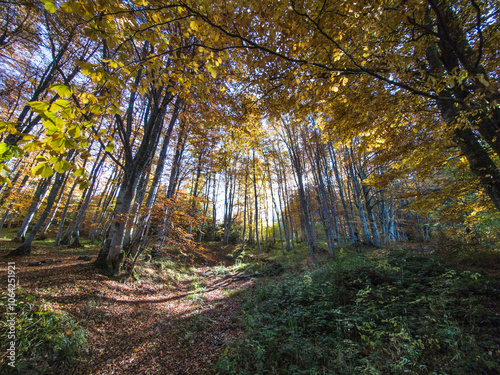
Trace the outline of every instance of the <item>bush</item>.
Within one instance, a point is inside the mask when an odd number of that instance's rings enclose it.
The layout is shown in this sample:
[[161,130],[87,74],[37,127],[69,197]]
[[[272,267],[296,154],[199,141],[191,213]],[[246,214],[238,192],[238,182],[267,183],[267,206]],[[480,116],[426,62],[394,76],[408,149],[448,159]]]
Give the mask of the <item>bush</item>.
[[494,374],[500,364],[499,357],[500,318],[487,306],[488,300],[500,297],[488,278],[478,273],[448,269],[434,259],[386,254],[370,257],[361,256],[345,257],[315,271],[286,277],[277,284],[269,284],[257,290],[245,309],[246,336],[233,344],[218,363],[218,371],[222,374],[395,374],[404,373],[427,374],[437,373],[456,374],[470,373],[479,374]]
[[[9,366],[7,358],[2,358],[2,364],[0,368],[0,373],[17,374],[60,374],[77,365],[80,353],[85,349],[86,339],[85,331],[70,317],[62,312],[53,310],[37,302],[33,296],[26,294],[22,290],[17,290],[16,295],[17,312],[16,319],[16,352],[15,369]],[[4,328],[2,338],[3,345],[8,342]],[[2,354],[6,354],[6,349],[2,348]],[[7,324],[3,321],[2,326]],[[5,306],[1,309],[5,311]]]

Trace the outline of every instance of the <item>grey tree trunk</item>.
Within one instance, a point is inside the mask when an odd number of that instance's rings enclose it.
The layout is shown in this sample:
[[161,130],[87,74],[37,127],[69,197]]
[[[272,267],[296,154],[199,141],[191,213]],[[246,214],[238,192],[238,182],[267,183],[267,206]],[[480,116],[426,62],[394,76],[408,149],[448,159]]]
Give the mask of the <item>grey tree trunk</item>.
[[77,183],[73,183],[73,184],[69,192],[67,200],[62,213],[61,212],[61,216],[59,226],[54,245],[59,247],[62,238],[64,226],[68,209],[72,198],[73,198],[73,192],[77,185]]
[[373,209],[372,199],[373,197],[370,193],[369,188],[362,181],[367,177],[366,174],[360,165],[357,169],[358,169],[359,178],[364,198],[365,202],[365,205],[372,236],[372,244],[377,247],[380,247],[380,235],[376,221],[375,216]]
[[259,227],[258,222],[259,218],[258,213],[258,196],[257,191],[256,170],[256,165],[255,150],[253,150],[253,177],[255,208],[255,231],[257,246],[259,254],[263,254],[260,243],[259,232]]
[[174,105],[169,123],[158,158],[158,160],[153,179],[146,201],[145,212],[138,221],[139,230],[135,231],[132,242],[133,246],[132,253],[134,253],[134,257],[136,260],[147,241],[152,209],[156,199],[160,184],[161,177],[164,170],[167,152],[174,126],[183,107],[181,98],[178,96]]
[[[286,255],[283,242],[282,231],[280,223],[280,214],[276,202],[273,191],[272,177],[270,169],[270,164],[268,161],[266,164],[267,168],[269,184],[271,194],[272,204],[273,204],[279,230],[279,235],[281,247],[282,255]],[[273,221],[273,242],[274,240],[274,219]]]
[[223,238],[223,244],[227,245],[229,242],[229,238],[232,225],[233,217],[233,210],[235,191],[236,191],[235,184],[235,180],[236,176],[233,168],[227,168],[225,176],[225,195],[224,216],[224,220],[223,225],[224,229]]
[[43,228],[40,233],[40,238],[44,239],[46,237],[46,233],[50,227],[51,224],[58,210],[61,201],[64,195],[64,189],[68,180],[69,176],[67,175],[66,175],[58,196],[57,201],[53,210],[47,222]]
[[299,198],[305,230],[307,234],[307,240],[311,258],[315,266],[319,265],[315,254],[315,246],[314,246],[312,229],[309,217],[307,202],[303,181],[303,177],[301,156],[298,154],[297,145],[289,125],[281,118],[283,124],[286,132],[288,142],[285,142],[289,152],[297,181],[298,187]]
[[361,189],[357,177],[354,173],[352,163],[349,163],[348,166],[350,180],[352,184],[355,203],[358,211],[360,222],[362,229],[364,242],[368,244],[372,244],[371,236],[369,231],[363,206],[361,194]]
[[284,206],[283,208],[281,196],[283,188],[280,180],[280,176],[279,169],[278,170],[278,194],[279,211],[281,214],[282,221],[283,225],[283,230],[285,235],[286,249],[287,252],[292,250],[290,242],[290,234],[289,229],[287,224],[288,218],[287,220],[286,210]]
[[26,214],[22,224],[17,233],[16,236],[20,238],[24,238],[28,230],[28,228],[34,216],[41,204],[44,199],[45,195],[47,192],[50,185],[51,179],[52,181],[52,176],[40,180],[40,181],[34,194],[34,198]]
[[107,156],[105,153],[101,158],[99,162],[95,164],[95,167],[91,174],[92,176],[92,180],[91,184],[88,189],[86,194],[85,199],[81,207],[75,220],[73,229],[74,237],[73,243],[69,247],[74,248],[82,247],[80,240],[80,229],[84,216],[86,212],[96,186],[96,184],[98,181],[98,176],[101,168]]
[[315,170],[317,178],[318,192],[318,199],[320,208],[324,222],[324,229],[329,253],[333,258],[335,255],[335,235],[333,226],[333,222],[328,205],[327,194],[323,176],[322,169],[320,163],[320,146],[318,142],[316,145],[316,155],[310,155],[311,158],[314,157],[314,163],[311,164],[316,166]]
[[211,241],[215,241],[216,231],[216,225],[217,211],[216,206],[218,190],[219,190],[220,179],[217,175],[215,171],[214,173],[214,181],[212,199],[212,218],[211,237]]
[[248,179],[249,173],[248,168],[248,164],[249,163],[245,162],[245,177],[244,186],[245,184],[244,191],[244,198],[243,219],[243,227],[241,239],[241,250],[244,250],[245,244],[246,228],[247,212],[247,208],[248,196],[247,198],[248,190]]
[[206,221],[208,210],[210,198],[209,197],[211,188],[212,180],[212,175],[210,172],[208,175],[208,181],[205,188],[206,190],[204,196],[203,212],[202,221],[199,228],[198,238],[198,242],[202,243],[202,238],[204,233],[204,229]]
[[331,143],[331,141],[328,146],[332,163],[332,166],[337,183],[339,194],[344,211],[349,234],[349,235],[353,244],[357,240],[352,226],[351,217],[349,214],[349,210],[347,206],[346,200],[341,178],[340,177],[339,170],[336,158],[335,152]]
[[173,97],[167,87],[157,87],[152,86],[148,95],[147,114],[144,125],[144,133],[140,145],[134,155],[130,139],[132,135],[129,127],[125,125],[123,118],[119,114],[115,115],[117,129],[121,132],[125,153],[125,163],[123,167],[124,177],[120,187],[113,213],[113,220],[110,227],[108,236],[94,264],[99,268],[103,269],[114,276],[119,274],[124,257],[123,250],[123,244],[125,229],[130,219],[130,210],[140,176],[142,167],[149,164],[156,151],[163,126],[166,109]]
[[50,192],[47,198],[46,206],[40,217],[34,227],[30,232],[21,246],[11,252],[9,255],[17,256],[28,255],[31,251],[31,246],[36,236],[42,227],[45,221],[49,215],[56,198],[65,178],[64,174],[57,173],[53,184]]

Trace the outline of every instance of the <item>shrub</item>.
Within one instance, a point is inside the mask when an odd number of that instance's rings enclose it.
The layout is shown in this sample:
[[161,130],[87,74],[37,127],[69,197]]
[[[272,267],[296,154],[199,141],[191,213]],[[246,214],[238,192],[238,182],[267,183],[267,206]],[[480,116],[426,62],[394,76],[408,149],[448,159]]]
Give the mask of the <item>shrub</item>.
[[269,283],[257,290],[245,308],[246,335],[230,347],[218,363],[217,370],[222,374],[393,374],[405,373],[426,374],[440,373],[453,374],[473,373],[478,374],[494,374],[499,364],[500,319],[485,303],[492,298],[499,298],[498,291],[488,278],[478,273],[448,269],[434,259],[390,254],[370,257],[362,256],[343,257],[315,271],[286,276],[278,283]]
[[[0,367],[0,373],[19,374],[60,374],[77,364],[80,353],[85,349],[86,339],[86,333],[74,320],[65,313],[51,310],[48,306],[38,303],[33,296],[27,294],[17,289],[16,298],[17,309],[16,322],[16,352],[15,369],[9,366],[6,358],[2,358],[2,367]],[[4,328],[1,342],[6,345],[7,340]],[[2,354],[6,354],[6,349],[2,348]],[[1,307],[4,312],[6,307]]]

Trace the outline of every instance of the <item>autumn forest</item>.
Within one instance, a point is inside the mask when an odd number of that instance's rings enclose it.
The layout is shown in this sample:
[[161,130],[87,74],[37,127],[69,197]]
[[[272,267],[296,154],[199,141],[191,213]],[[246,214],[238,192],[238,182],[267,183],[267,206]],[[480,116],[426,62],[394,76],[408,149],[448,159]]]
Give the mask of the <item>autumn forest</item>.
[[0,250],[2,258],[2,313],[15,310],[15,319],[4,324],[0,372],[8,374],[305,374],[496,374],[500,365],[500,90],[500,6],[496,0],[214,0],[210,1],[8,0],[0,2]]

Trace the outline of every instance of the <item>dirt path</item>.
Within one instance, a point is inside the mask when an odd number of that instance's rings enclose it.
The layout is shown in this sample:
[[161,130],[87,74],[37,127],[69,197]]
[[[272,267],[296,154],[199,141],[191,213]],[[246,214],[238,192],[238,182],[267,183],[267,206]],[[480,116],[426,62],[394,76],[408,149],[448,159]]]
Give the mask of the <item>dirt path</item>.
[[[77,255],[68,252],[61,257],[60,252],[37,254],[21,259],[15,259],[20,287],[30,293],[42,298],[54,308],[66,311],[88,331],[88,353],[83,356],[81,367],[75,370],[74,374],[207,374],[228,343],[241,332],[235,315],[240,309],[239,291],[252,285],[252,279],[233,279],[210,272],[212,265],[223,263],[230,263],[221,251],[221,247],[215,245],[210,248],[204,260],[190,269],[190,284],[195,280],[198,293],[189,294],[189,281],[181,280],[173,286],[149,279],[138,282],[123,282],[112,280],[100,274],[89,264],[77,259]],[[48,259],[62,259],[61,263],[28,268],[28,263]],[[0,272],[5,272],[5,262],[2,262]]]

